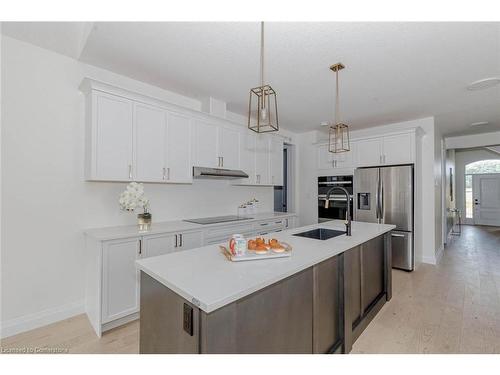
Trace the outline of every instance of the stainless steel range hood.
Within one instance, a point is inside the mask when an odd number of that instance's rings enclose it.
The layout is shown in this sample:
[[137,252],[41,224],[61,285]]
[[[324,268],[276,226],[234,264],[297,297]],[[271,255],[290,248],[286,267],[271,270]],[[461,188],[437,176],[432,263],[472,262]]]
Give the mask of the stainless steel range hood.
[[193,178],[222,179],[235,179],[248,178],[249,176],[244,172],[240,170],[236,170],[217,168],[197,167],[193,167]]

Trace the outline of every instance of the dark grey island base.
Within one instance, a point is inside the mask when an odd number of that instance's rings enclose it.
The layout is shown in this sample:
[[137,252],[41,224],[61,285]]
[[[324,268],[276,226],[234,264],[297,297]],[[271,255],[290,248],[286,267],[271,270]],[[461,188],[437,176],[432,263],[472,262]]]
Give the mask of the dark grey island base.
[[291,353],[350,353],[353,344],[384,304],[391,299],[391,262],[390,233],[386,233],[254,293],[207,314],[157,281],[141,271],[140,353]]

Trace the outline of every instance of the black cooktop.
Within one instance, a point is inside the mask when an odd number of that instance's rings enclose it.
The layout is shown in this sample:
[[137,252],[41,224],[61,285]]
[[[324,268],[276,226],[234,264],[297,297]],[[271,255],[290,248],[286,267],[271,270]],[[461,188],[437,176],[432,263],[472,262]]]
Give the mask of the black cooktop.
[[203,218],[187,219],[182,221],[190,222],[198,224],[210,224],[226,222],[235,221],[249,220],[254,218],[248,217],[241,217],[234,215],[227,215],[229,216],[209,217]]

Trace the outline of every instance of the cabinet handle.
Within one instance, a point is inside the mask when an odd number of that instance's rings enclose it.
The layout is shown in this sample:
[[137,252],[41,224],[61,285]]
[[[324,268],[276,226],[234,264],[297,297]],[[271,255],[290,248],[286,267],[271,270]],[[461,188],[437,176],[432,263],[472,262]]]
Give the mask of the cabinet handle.
[[180,234],[179,233],[180,243],[179,247],[182,247],[183,245],[183,236],[184,235]]
[[391,236],[394,237],[404,237],[402,238],[406,237],[402,234],[399,234],[391,233]]
[[383,163],[382,159],[383,160],[382,154],[381,156],[380,154],[379,161],[381,165]]
[[139,254],[142,254],[142,239],[140,239],[139,242]]
[[221,157],[221,166],[224,167],[224,157]]
[[167,180],[170,180],[170,167],[168,167],[167,170]]
[[260,184],[260,174],[258,174],[256,175],[257,179],[257,183]]
[[175,248],[179,247],[178,246],[178,236],[179,235],[175,234]]
[[165,180],[166,178],[166,169],[167,168],[163,167],[163,174],[162,179]]
[[128,166],[129,175],[129,179],[132,179],[132,166],[130,163]]

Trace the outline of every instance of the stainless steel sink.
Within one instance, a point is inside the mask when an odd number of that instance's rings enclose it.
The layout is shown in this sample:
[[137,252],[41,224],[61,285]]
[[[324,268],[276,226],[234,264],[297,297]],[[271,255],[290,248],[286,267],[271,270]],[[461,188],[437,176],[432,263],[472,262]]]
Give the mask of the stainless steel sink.
[[346,232],[344,231],[335,230],[323,228],[319,228],[315,229],[304,232],[293,234],[296,236],[304,237],[309,238],[320,240],[325,240],[346,234]]

